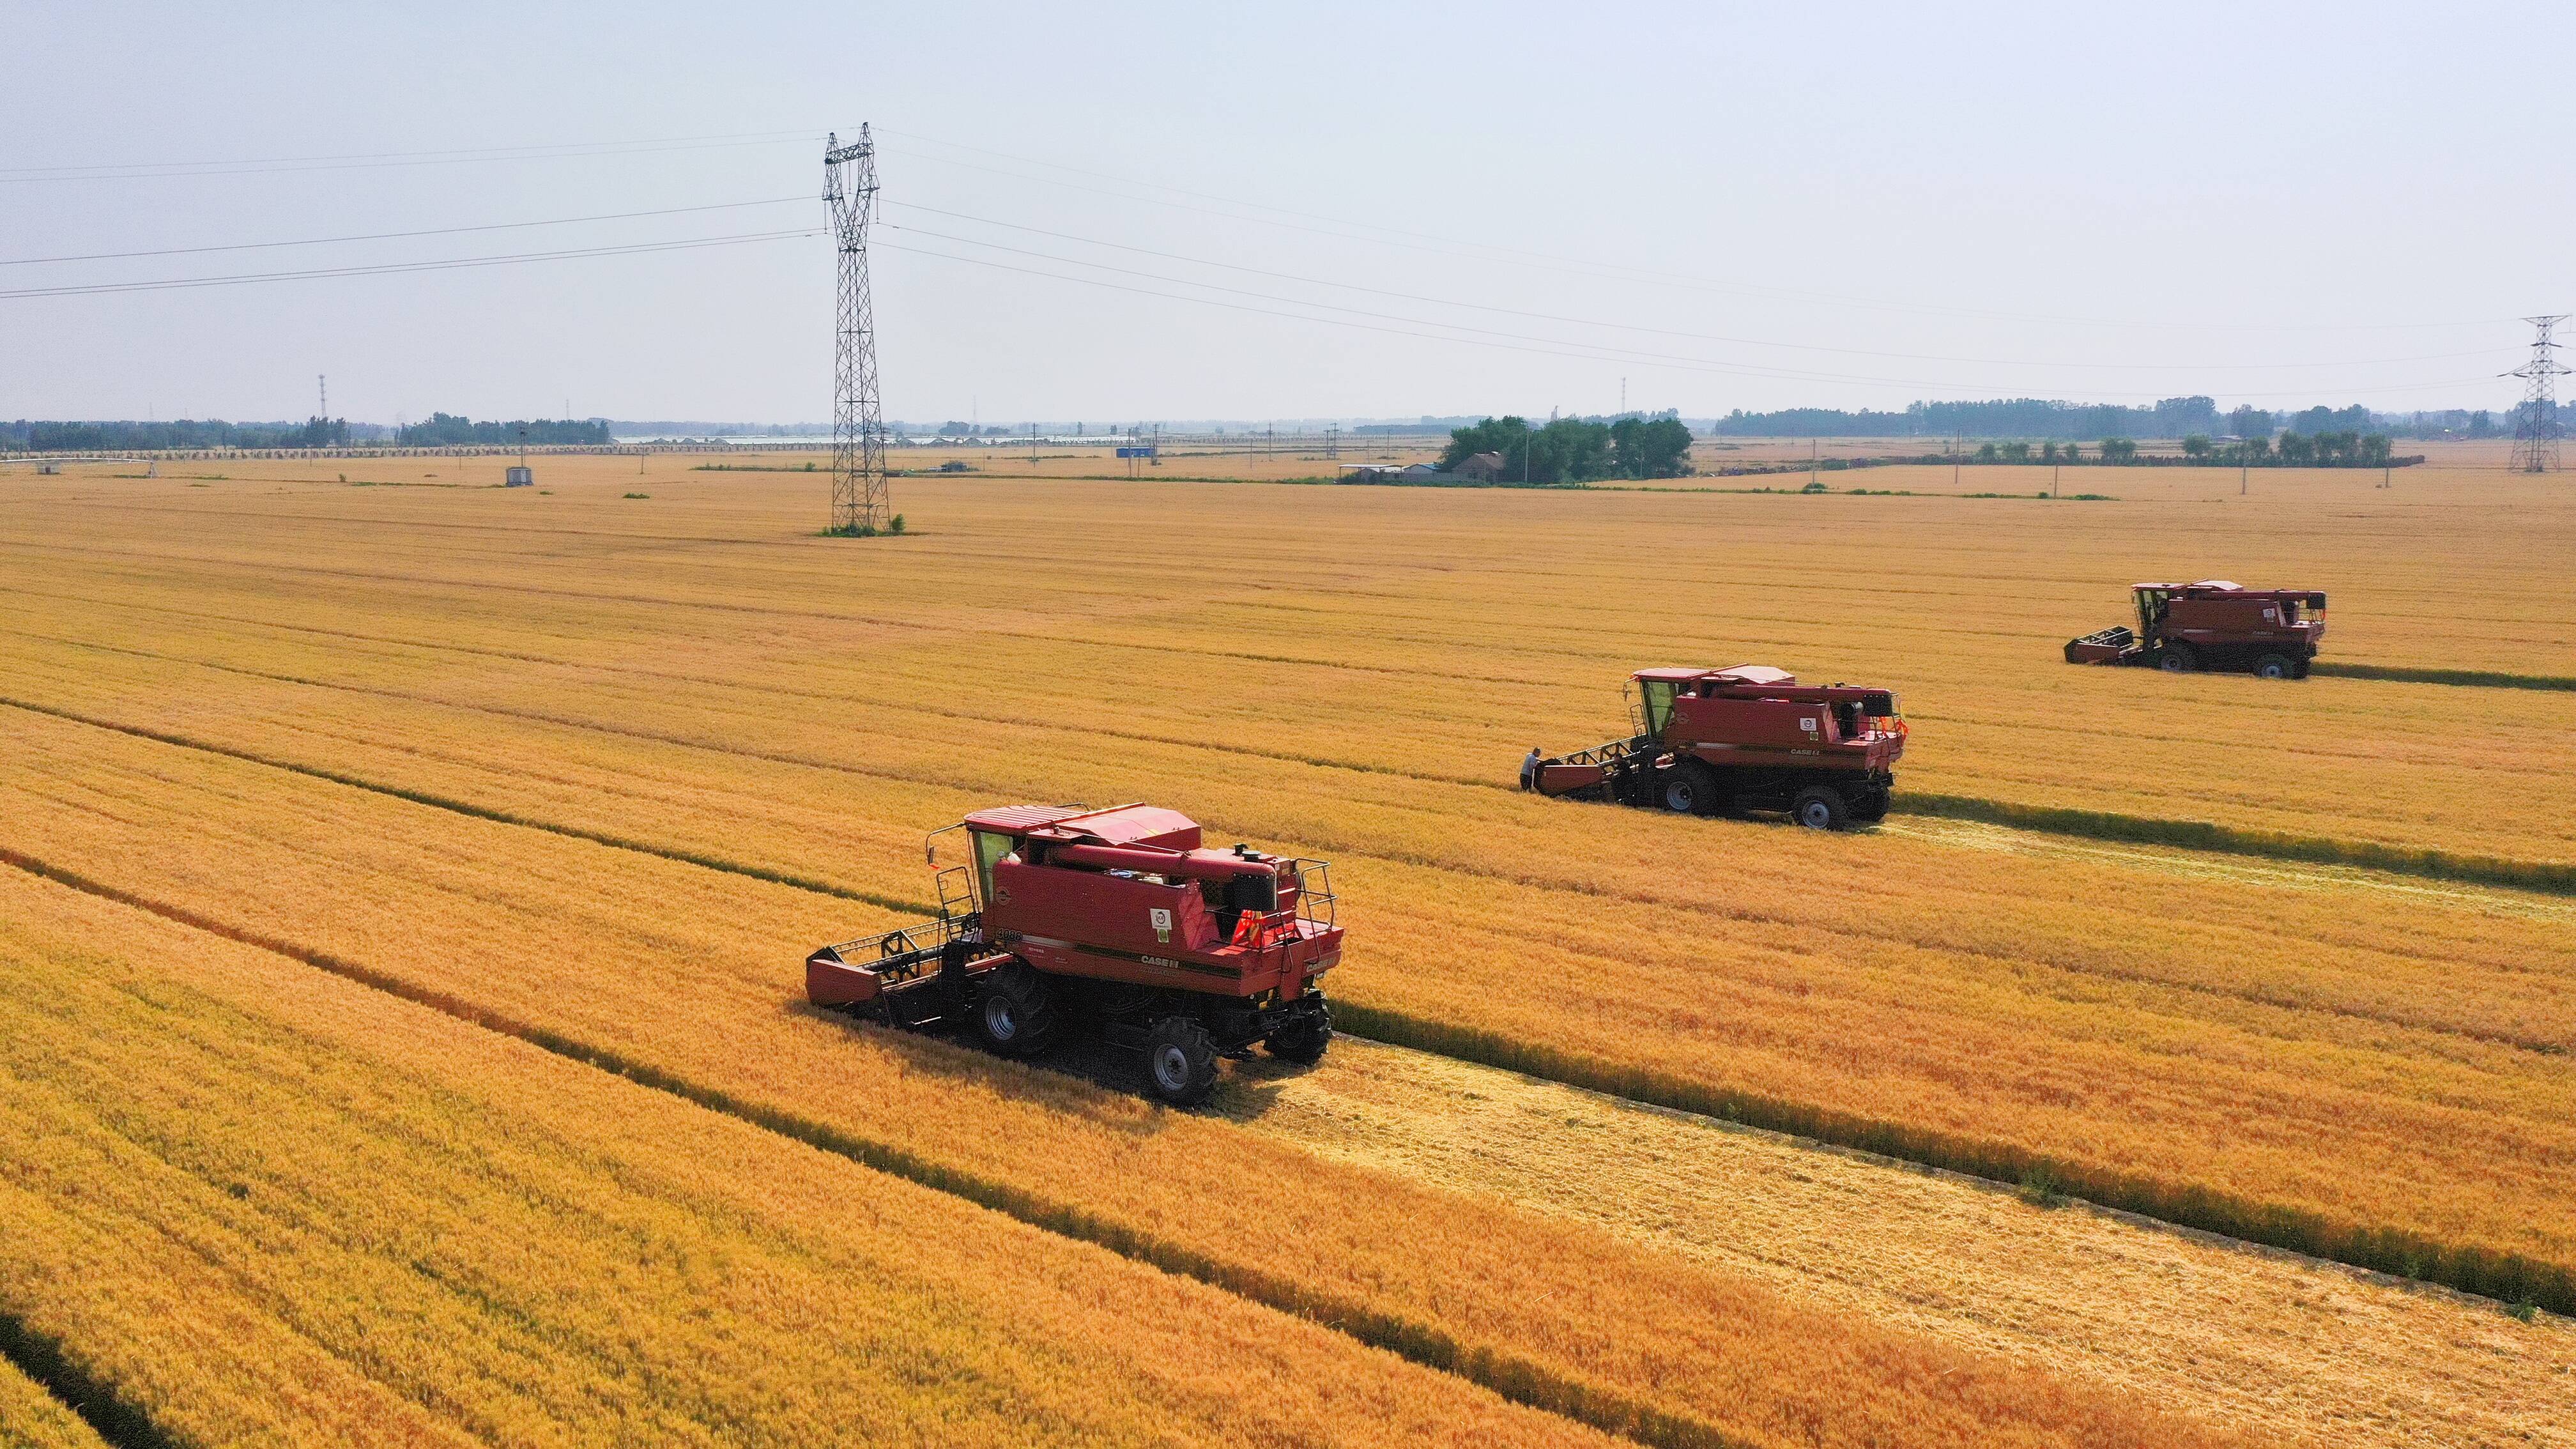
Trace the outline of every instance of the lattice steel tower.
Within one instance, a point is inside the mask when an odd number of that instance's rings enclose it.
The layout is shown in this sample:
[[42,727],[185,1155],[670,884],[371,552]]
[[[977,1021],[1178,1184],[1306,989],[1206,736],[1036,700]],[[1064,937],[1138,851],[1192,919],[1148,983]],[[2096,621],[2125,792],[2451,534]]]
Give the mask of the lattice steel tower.
[[888,497],[866,234],[875,214],[878,186],[873,146],[865,123],[855,141],[845,147],[827,135],[825,199],[831,207],[838,250],[836,382],[835,386],[832,532],[867,536],[886,528]]
[[2557,420],[2553,379],[2572,370],[2555,360],[2553,328],[2571,314],[2525,318],[2537,329],[2530,359],[2524,366],[2503,375],[2525,378],[2527,385],[2524,399],[2517,411],[2515,442],[2509,471],[2539,473],[2559,470],[2558,438],[2562,430]]

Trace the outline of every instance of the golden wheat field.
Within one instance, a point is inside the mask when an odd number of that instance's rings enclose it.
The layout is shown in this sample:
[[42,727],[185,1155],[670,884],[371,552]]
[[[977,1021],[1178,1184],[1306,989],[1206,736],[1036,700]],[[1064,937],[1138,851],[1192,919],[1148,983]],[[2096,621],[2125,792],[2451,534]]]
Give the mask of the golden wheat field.
[[[1183,480],[1331,471],[1295,455],[1183,457],[1132,483],[1098,457],[994,455],[963,476],[898,478],[901,538],[819,538],[825,484],[797,459],[548,457],[521,491],[480,458],[244,460],[0,476],[0,1130],[9,1133],[0,1323],[178,1442],[939,1442],[1484,1441],[1775,1444],[2576,1443],[2576,860],[2564,689],[2432,682],[2429,671],[2576,676],[2576,504],[2563,483],[2456,464],[2378,474],[2069,469],[2062,499],[1994,498],[2046,470],[1882,468],[1825,477],[1914,496],[1718,491],[1804,478],[1681,479],[1688,491],[1456,491]],[[1348,1040],[1314,1070],[1239,1063],[1201,1112],[1150,1106],[1105,1062],[1020,1065],[804,1007],[803,952],[920,914],[922,835],[980,803],[1154,799],[1232,838],[1332,858],[1352,945],[1331,983]],[[1843,836],[1539,800],[1511,789],[1517,758],[1625,733],[1619,684],[1637,666],[1752,661],[1897,689],[1914,731],[1888,822]],[[2122,617],[2133,580],[2216,576],[2331,593],[2330,674],[2292,683],[2066,667],[2057,646]]]

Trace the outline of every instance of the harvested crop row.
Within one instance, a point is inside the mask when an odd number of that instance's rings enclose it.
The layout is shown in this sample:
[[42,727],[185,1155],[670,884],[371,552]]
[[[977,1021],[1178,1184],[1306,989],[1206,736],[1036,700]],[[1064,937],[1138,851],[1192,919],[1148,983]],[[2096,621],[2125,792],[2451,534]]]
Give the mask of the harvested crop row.
[[[1548,559],[1504,569],[1425,568],[1419,557],[1355,534],[1361,518],[1299,519],[1314,541],[1248,560],[1228,575],[1191,567],[1192,547],[1140,549],[1155,505],[1130,490],[1110,490],[1083,519],[1045,495],[984,498],[976,535],[917,541],[862,592],[835,585],[825,554],[749,543],[583,546],[532,574],[511,533],[486,530],[473,549],[424,527],[416,543],[366,530],[367,567],[330,561],[360,546],[357,519],[283,518],[216,551],[186,549],[191,595],[284,603],[262,615],[339,627],[395,611],[438,622],[419,637],[444,638],[457,614],[503,614],[466,632],[516,651],[602,657],[576,640],[619,641],[624,662],[707,670],[732,680],[782,682],[855,701],[951,697],[959,675],[1004,679],[1023,713],[1077,726],[1227,737],[1288,754],[1499,783],[1530,742],[1572,748],[1623,728],[1616,691],[1626,669],[1646,659],[1769,657],[1811,676],[1869,678],[1899,687],[1922,728],[1906,775],[1936,793],[2557,864],[2576,864],[2576,833],[2547,803],[2549,782],[2576,767],[2576,752],[2546,695],[2510,691],[2465,701],[2450,687],[2319,680],[2288,690],[2226,676],[2174,680],[2053,663],[2065,626],[1978,618],[1999,588],[1982,560],[1902,571],[1855,544],[1830,615],[1796,603],[1814,586],[1737,540],[1712,560],[1632,578],[1622,525],[1716,532],[1710,519],[1611,516],[1564,521]],[[1018,578],[1005,601],[978,602],[968,583],[1001,549],[1038,532],[1086,560],[1077,578]],[[163,600],[152,550],[55,544],[26,548],[127,583],[138,601]],[[1424,530],[1456,559],[1501,556],[1518,515],[1430,522],[1399,511],[1388,524]],[[2568,628],[2540,622],[2532,656],[2576,659]],[[1137,679],[1223,681],[1138,697]],[[648,587],[633,569],[638,552],[655,556]],[[1251,519],[1285,505],[1250,494]]]
[[744,1105],[874,1141],[937,1172],[992,1184],[1033,1216],[1066,1213],[1202,1265],[1196,1271],[1337,1319],[1394,1323],[1511,1377],[1529,1371],[1582,1391],[1602,1413],[1623,1402],[1752,1442],[2173,1442],[2188,1426],[2142,1422],[2123,1401],[1852,1323],[1809,1315],[1732,1279],[1573,1229],[1356,1169],[1333,1167],[1220,1122],[1169,1113],[1086,1083],[1012,1066],[933,1040],[893,1035],[791,1010],[795,967],[778,946],[869,925],[865,907],[467,817],[23,714],[5,725],[23,768],[0,788],[0,825],[26,855],[249,931],[277,937],[621,1054]]
[[1317,1328],[1047,1234],[263,952],[7,870],[0,878],[0,1139],[12,1168],[0,1192],[12,1231],[0,1241],[0,1304],[54,1334],[185,1442],[610,1444],[724,1438],[827,1445],[864,1423],[873,1435],[941,1442],[1592,1442],[1596,1436]]
[[1343,1039],[1330,1070],[1303,1072],[1261,1065],[1258,1107],[1233,1114],[1244,1127],[1326,1156],[1504,1200],[1781,1285],[1802,1298],[2047,1367],[2071,1379],[2113,1382],[2270,1442],[2575,1445],[2576,1321],[2547,1315],[2522,1322],[2489,1303],[2368,1280],[2358,1273],[2128,1223],[2079,1207],[2053,1209],[2017,1194],[1417,1052]]
[[[2419,1274],[2444,1269],[2427,1245],[2565,1261],[2569,1248],[2531,1204],[2576,1200],[2563,1147],[2576,1095],[2559,1049],[2576,1036],[2576,967],[2555,925],[2355,892],[2196,887],[2194,921],[2171,920],[2160,876],[2119,866],[1960,856],[1943,849],[1591,810],[1600,840],[1633,853],[1569,875],[1520,857],[1455,856],[1442,865],[1350,855],[1377,841],[1275,814],[1276,799],[1178,792],[1176,802],[1237,834],[1331,848],[1367,943],[1338,987],[1345,1000],[1482,1039],[1421,1033],[1380,1015],[1372,1025],[1429,1046],[1609,1087],[2014,1177],[2045,1160],[2066,1185],[2166,1215]],[[210,741],[762,870],[861,889],[918,882],[917,832],[997,793],[1043,797],[1063,775],[884,777],[402,705],[328,691],[258,688],[220,707],[204,677],[143,669],[124,696],[30,658],[19,672],[129,720],[157,716]],[[1696,890],[1659,869],[1675,831],[1759,838],[1724,880]],[[1554,806],[1485,791],[1459,817],[1480,845],[1546,836],[1523,821]],[[2312,1214],[2304,1225],[2217,1218],[2210,1190]],[[934,757],[898,735],[843,729],[860,758]],[[1508,988],[1512,970],[1541,970],[1554,985],[1543,999]],[[2537,1283],[2467,1280],[2510,1298],[2539,1295]],[[2391,1225],[2428,1241],[2377,1244],[2360,1234]],[[636,697],[600,717],[633,720],[656,706]],[[1039,762],[1044,746],[1026,742],[990,757]],[[206,702],[148,715],[141,700]]]

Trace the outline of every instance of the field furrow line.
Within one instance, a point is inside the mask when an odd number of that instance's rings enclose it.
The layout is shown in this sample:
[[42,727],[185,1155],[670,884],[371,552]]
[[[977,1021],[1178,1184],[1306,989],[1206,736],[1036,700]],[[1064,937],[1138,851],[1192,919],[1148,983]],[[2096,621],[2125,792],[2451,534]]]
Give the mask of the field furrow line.
[[1466,1379],[1509,1400],[1647,1444],[1682,1449],[1744,1449],[1743,1442],[1701,1419],[1636,1400],[1504,1350],[1464,1343],[1444,1329],[1329,1296],[1278,1273],[1218,1259],[1067,1202],[917,1155],[908,1149],[696,1083],[643,1061],[360,963],[256,932],[71,871],[0,844],[0,864],[233,941],[270,952],[713,1110],[868,1167],[982,1206],[1042,1230],[1087,1243],[1326,1327],[1423,1366]]
[[[514,825],[918,915],[938,914],[930,902],[849,887],[800,873],[716,855],[674,844],[599,831],[184,735],[0,695],[0,703],[169,745],[202,751],[504,824]],[[968,790],[1007,788],[973,776],[940,776],[734,745],[548,712],[455,701],[407,691],[326,681],[105,646],[80,645],[301,686],[419,704],[859,777]],[[2079,976],[2399,1027],[2549,1055],[2566,1050],[2556,1041],[2413,1016],[2310,1001],[2248,981],[2224,986],[2094,962],[2041,958],[2038,963]],[[1645,905],[1703,919],[1787,928],[1812,924],[1784,911],[1715,903],[1581,881],[1540,879],[1426,853],[1395,851],[1382,841],[1328,841],[1345,859],[1381,861],[1551,893]],[[1859,946],[1931,944],[1892,924],[1880,930],[1843,922],[1827,928]],[[1944,941],[1942,949],[2000,966],[2020,966],[2035,959]],[[1267,835],[1269,824],[1211,816],[1206,822],[1229,833]],[[1597,1085],[1601,1074],[1588,1066],[1583,1085]],[[2171,843],[2119,835],[2124,842],[2166,845]],[[1415,1045],[1421,1033],[1405,1027]]]
[[[1892,814],[1970,821],[2077,839],[2146,845],[2251,858],[2350,867],[2395,875],[2561,895],[2576,895],[2576,865],[2390,846],[2374,842],[2227,826],[2213,822],[2034,804],[1996,798],[1906,790],[1891,802]],[[699,748],[728,749],[705,741],[552,714],[450,700],[438,696],[229,664],[207,659],[12,629],[16,636],[82,649],[185,664],[242,677],[447,706]],[[625,665],[604,664],[316,629],[340,637],[432,651],[487,655],[562,668],[988,724],[989,714],[918,703],[855,699],[845,695]],[[1059,721],[1046,730],[1408,780],[1435,786],[1517,793],[1506,783],[1336,757]],[[743,749],[732,751],[782,763],[883,774],[834,762]],[[1433,858],[1399,857],[1433,868],[1475,870]],[[235,618],[247,626],[294,628]]]
[[[1343,997],[1336,1007],[1359,1033],[1430,1054],[1521,1073],[1654,1106],[1690,1112],[1974,1176],[2004,1185],[2041,1181],[2104,1207],[2264,1245],[2424,1280],[2507,1302],[2530,1301],[2560,1312],[2576,1311],[2576,1270],[2521,1255],[2442,1242],[2418,1233],[2368,1223],[2331,1221],[2321,1214],[2207,1187],[2091,1165],[2022,1146],[1700,1081],[1587,1053],[1523,1042],[1502,1033],[1363,1004]],[[194,750],[477,818],[802,889],[812,888],[762,870],[531,820],[187,738],[2,698],[0,703],[177,748]],[[909,776],[802,760],[788,762],[910,780]],[[926,903],[874,902],[920,915],[936,914]],[[1626,899],[1626,893],[1563,888],[1578,893]],[[1691,903],[1646,902],[1683,910],[1706,909]],[[686,741],[662,741],[690,748],[717,748]]]

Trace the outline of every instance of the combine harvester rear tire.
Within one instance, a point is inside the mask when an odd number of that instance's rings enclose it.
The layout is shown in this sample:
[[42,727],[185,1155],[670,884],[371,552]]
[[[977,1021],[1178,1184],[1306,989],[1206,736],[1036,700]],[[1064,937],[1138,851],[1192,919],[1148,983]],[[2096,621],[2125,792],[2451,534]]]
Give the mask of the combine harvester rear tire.
[[1313,1013],[1292,1018],[1290,1022],[1264,1039],[1263,1046],[1270,1056],[1296,1064],[1311,1065],[1323,1056],[1332,1036],[1329,1010],[1320,1006]]
[[1170,1016],[1159,1021],[1151,1028],[1146,1053],[1148,1082],[1155,1096],[1172,1106],[1188,1107],[1203,1103],[1212,1092],[1217,1073],[1216,1054],[1212,1038],[1203,1026],[1188,1017]]
[[2269,680],[2278,680],[2299,677],[2300,671],[2295,661],[2283,654],[2266,654],[2257,660],[2254,671],[2258,677]]
[[1829,787],[1818,786],[1805,789],[1794,799],[1791,815],[1802,827],[1821,830],[1836,830],[1843,827],[1849,817],[1849,808],[1841,793]]

